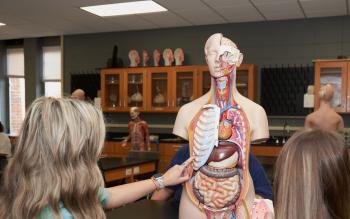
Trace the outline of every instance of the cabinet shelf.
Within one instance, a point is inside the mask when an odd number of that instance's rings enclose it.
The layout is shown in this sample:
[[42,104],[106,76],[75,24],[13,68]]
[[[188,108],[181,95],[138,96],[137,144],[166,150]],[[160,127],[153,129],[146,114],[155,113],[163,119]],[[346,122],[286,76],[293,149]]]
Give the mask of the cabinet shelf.
[[[142,102],[138,102],[137,104],[142,112],[177,112],[181,105],[188,102],[186,98],[181,97],[185,91],[187,96],[190,96],[192,100],[196,99],[201,96],[211,88],[211,77],[207,66],[184,66],[180,70],[179,67],[172,66],[170,67],[141,67],[137,69],[137,74],[133,68],[107,69],[101,69],[101,104],[103,112],[127,112],[131,106],[136,104],[136,102],[130,102],[131,95],[137,91],[142,95]],[[243,64],[237,69],[246,71],[248,73],[241,76],[237,75],[237,88],[244,91],[247,97],[254,101],[254,76],[256,69],[255,65],[249,64]],[[155,105],[153,101],[157,93],[155,90],[156,84],[159,84],[159,88],[165,93],[164,97],[165,105]],[[111,91],[120,98],[116,107],[111,107],[109,97]]]

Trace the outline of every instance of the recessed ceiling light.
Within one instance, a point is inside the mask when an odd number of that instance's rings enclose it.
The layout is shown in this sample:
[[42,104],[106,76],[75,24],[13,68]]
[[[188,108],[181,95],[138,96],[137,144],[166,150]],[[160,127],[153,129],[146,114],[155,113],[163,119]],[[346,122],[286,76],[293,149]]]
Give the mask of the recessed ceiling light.
[[82,9],[89,12],[102,17],[108,16],[112,16],[127,15],[134,14],[147,13],[160,12],[167,11],[167,9],[156,3],[152,1],[137,1],[135,2],[128,2],[112,4],[101,5],[82,7],[80,8]]
[[3,23],[0,23],[0,26],[5,26],[7,24]]

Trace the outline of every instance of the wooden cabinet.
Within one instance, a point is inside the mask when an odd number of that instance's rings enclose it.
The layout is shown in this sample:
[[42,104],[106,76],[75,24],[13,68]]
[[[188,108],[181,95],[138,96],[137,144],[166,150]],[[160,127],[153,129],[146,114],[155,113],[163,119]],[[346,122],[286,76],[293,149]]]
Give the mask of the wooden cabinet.
[[124,75],[122,70],[112,69],[106,69],[101,71],[101,103],[103,111],[108,112],[112,112],[116,110],[117,109],[121,110],[122,108],[123,99],[122,94],[123,88],[122,83],[123,85],[123,79]]
[[121,146],[122,142],[114,141],[105,141],[104,147],[102,152],[102,156],[117,157],[123,157],[127,156],[128,152],[128,149]]
[[332,104],[335,108],[337,112],[343,113],[350,112],[350,87],[349,85],[350,81],[349,77],[350,73],[350,60],[346,60],[318,60],[314,61],[315,65],[315,90],[314,88],[315,96],[315,111],[319,108],[320,101],[319,100],[318,93],[321,87],[326,84],[332,84],[334,88],[334,95],[332,100]]
[[[155,112],[177,112],[181,106],[201,96],[209,90],[211,85],[211,78],[207,66],[176,66],[172,67],[146,67],[134,68],[112,69],[101,69],[101,97],[102,108],[104,112],[127,112],[131,106],[139,106],[140,111]],[[243,64],[237,71],[237,77],[236,81],[237,87],[241,94],[255,101],[255,82],[256,66],[251,64]]]
[[[256,81],[257,73],[257,66],[253,64],[242,64],[238,69],[237,67],[236,76],[236,86],[238,91],[244,96],[252,100],[256,100],[256,85],[257,79]],[[211,78],[210,73],[207,66],[202,66],[198,68],[198,95],[200,96],[204,94],[210,90],[211,84]]]

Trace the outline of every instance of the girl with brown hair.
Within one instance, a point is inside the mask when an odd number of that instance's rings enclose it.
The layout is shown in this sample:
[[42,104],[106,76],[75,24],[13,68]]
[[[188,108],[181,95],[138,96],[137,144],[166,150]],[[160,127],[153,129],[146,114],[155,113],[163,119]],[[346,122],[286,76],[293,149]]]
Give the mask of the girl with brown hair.
[[[106,217],[102,208],[114,208],[138,199],[161,186],[158,181],[151,179],[105,189],[103,179],[97,165],[98,160],[102,150],[105,134],[105,126],[102,113],[92,105],[84,101],[66,98],[39,98],[32,103],[26,114],[18,140],[18,144],[15,146],[13,155],[10,159],[4,174],[0,197],[0,218],[12,219],[51,218],[100,219]],[[190,159],[184,164],[168,170],[162,177],[165,186],[178,184],[190,179],[185,168],[191,161]]]
[[338,134],[331,132],[319,130],[313,130],[311,131],[304,131],[297,133],[290,138],[284,146],[277,160],[274,184],[274,197],[275,217],[279,219],[350,219],[350,169],[349,156],[346,148],[344,142]]

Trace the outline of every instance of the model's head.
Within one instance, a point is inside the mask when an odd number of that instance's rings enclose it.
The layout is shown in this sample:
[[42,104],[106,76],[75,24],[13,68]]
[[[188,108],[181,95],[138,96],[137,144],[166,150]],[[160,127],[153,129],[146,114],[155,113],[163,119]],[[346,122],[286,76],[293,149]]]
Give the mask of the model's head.
[[177,48],[176,50],[175,48],[174,55],[176,61],[176,65],[182,65],[182,64],[184,60],[184,53],[182,49],[183,48]]
[[160,59],[160,51],[157,49],[156,48],[153,52],[153,58],[157,61],[161,60]]
[[216,33],[209,37],[205,45],[204,50],[207,64],[212,77],[216,78],[224,76],[230,73],[235,67],[239,67],[243,59],[243,56],[237,48],[236,44],[229,39],[224,37],[221,33]]
[[164,48],[163,55],[164,62],[166,66],[170,66],[174,60],[174,56],[172,50],[170,48],[166,48],[165,50]]
[[149,60],[149,56],[147,50],[143,50],[143,60],[147,62]]
[[320,130],[310,130],[297,133],[290,138],[284,146],[276,162],[276,167],[274,185],[274,202],[276,217],[278,219],[283,218],[288,219],[303,218],[307,219],[316,218],[350,218],[350,170],[349,156],[343,140],[338,134]]
[[0,218],[37,218],[44,207],[50,207],[57,216],[60,201],[73,214],[74,218],[105,218],[103,211],[99,203],[100,192],[103,187],[103,180],[97,164],[98,159],[103,146],[105,134],[105,126],[102,113],[90,103],[70,98],[47,98],[43,97],[35,100],[27,111],[13,155],[4,172],[4,183],[0,200]]
[[71,97],[74,98],[81,100],[85,100],[85,94],[84,90],[80,89],[77,89],[72,92]]
[[134,119],[138,117],[140,113],[139,110],[139,108],[137,107],[131,107],[130,110],[130,115],[131,119]]
[[327,84],[323,86],[320,89],[319,94],[319,98],[324,101],[329,102],[332,100],[334,93],[334,88],[331,84]]
[[137,50],[130,50],[129,55],[129,59],[131,64],[129,65],[133,66],[137,66],[140,62],[140,58],[139,54]]

